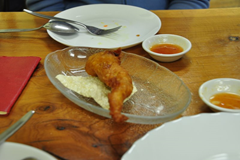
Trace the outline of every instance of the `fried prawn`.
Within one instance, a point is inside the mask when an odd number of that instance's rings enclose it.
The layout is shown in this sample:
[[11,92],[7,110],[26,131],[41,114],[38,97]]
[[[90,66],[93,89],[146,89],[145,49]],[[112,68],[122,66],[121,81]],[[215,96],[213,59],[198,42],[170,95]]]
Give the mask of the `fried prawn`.
[[94,54],[88,58],[85,68],[86,71],[89,75],[96,76],[103,82],[108,86],[111,88],[111,93],[108,94],[108,96],[110,107],[110,114],[115,122],[123,122],[127,120],[128,118],[124,115],[121,114],[123,103],[126,98],[131,95],[133,88],[132,80],[130,76],[126,70],[120,65],[121,63],[120,59],[121,55],[121,49],[118,49],[114,51],[105,51]]

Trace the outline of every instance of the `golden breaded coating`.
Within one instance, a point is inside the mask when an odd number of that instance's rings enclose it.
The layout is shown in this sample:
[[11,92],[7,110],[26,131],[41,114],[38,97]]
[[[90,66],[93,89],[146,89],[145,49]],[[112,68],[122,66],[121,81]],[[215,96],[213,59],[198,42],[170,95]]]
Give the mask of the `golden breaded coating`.
[[111,87],[111,93],[108,94],[108,96],[110,107],[110,114],[114,120],[114,121],[119,122],[123,122],[129,119],[125,116],[121,114],[123,103],[126,98],[131,95],[133,89],[132,80],[130,76],[126,70],[120,65],[121,63],[120,59],[121,53],[121,49],[118,49],[114,51],[106,51],[97,53],[89,57],[86,64],[85,69],[88,74],[94,76],[96,76],[103,82],[108,86]]

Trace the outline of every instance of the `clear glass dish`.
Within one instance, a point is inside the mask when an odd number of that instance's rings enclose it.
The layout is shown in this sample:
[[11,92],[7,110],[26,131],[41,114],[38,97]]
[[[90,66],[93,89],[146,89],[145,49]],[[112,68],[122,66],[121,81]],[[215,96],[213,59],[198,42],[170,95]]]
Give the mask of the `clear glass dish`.
[[[166,68],[153,61],[141,56],[130,53],[124,52],[121,60],[122,64],[121,65],[129,72],[138,91],[126,102],[124,103],[122,113],[129,118],[127,122],[143,124],[155,124],[165,122],[173,119],[183,112],[188,106],[191,100],[191,94],[188,88],[178,76]],[[101,49],[80,47],[69,47],[62,50],[58,50],[47,55],[44,64],[45,70],[48,77],[55,87],[65,96],[70,100],[79,106],[89,111],[102,116],[110,118],[109,111],[100,107],[92,98],[86,98],[71,90],[63,86],[59,80],[55,78],[59,74],[71,76],[88,76],[84,68],[88,57],[93,54],[105,50]]]

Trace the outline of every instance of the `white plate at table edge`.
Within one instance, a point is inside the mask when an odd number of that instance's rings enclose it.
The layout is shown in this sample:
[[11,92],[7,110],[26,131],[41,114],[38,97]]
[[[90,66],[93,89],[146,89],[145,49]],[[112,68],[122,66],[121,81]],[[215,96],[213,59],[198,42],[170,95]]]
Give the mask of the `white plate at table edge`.
[[[70,19],[101,28],[106,28],[103,26],[107,25],[106,29],[111,28],[121,25],[123,26],[116,32],[106,35],[102,36],[98,36],[92,35],[78,25],[75,25],[82,30],[81,32],[71,36],[57,34],[47,30],[48,35],[58,42],[68,46],[72,46],[89,47],[98,48],[113,49],[121,47],[123,49],[131,47],[141,43],[145,39],[156,34],[160,30],[161,26],[161,21],[159,17],[152,12],[148,10],[139,7],[127,5],[117,4],[93,4],[91,5],[85,5],[68,9],[57,14],[54,16],[58,17]],[[106,14],[103,10],[107,10],[111,13]],[[88,12],[90,11],[95,11],[94,15]],[[95,13],[99,12],[98,14]]]
[[57,159],[46,152],[37,148],[27,145],[19,143],[11,142],[4,142],[4,143],[0,145],[0,159],[3,160],[20,160],[28,157],[32,157],[41,160],[57,160]]
[[[223,131],[221,136],[225,138],[225,142],[229,140],[229,135],[233,136],[231,131],[225,130],[224,125],[221,125],[229,122],[238,127],[240,123],[231,123],[235,120],[240,120],[240,113],[217,112],[219,113],[202,113],[195,115],[182,117],[173,121],[167,122],[156,128],[150,131],[141,138],[135,142],[127,152],[122,156],[121,160],[127,160],[136,159],[141,160],[145,158],[140,157],[144,154],[148,159],[155,160],[159,159],[175,160],[171,157],[169,158],[165,153],[169,154],[167,155],[177,154],[172,147],[172,152],[167,152],[164,147],[157,146],[161,143],[161,145],[168,144],[166,141],[172,138],[173,134],[171,131],[175,130],[175,134],[180,140],[185,142],[182,144],[182,148],[178,148],[178,150],[184,149],[184,144],[187,144],[189,139],[189,142],[191,144],[191,141],[195,135],[189,135],[185,136],[186,139],[183,138],[178,134],[180,130],[187,130],[191,132],[190,130],[194,130],[194,126],[198,123],[200,124],[204,122],[206,123],[202,127],[200,133],[196,133],[201,135],[201,133],[205,132],[205,137],[197,137],[202,140],[196,140],[196,142],[201,141],[206,142],[209,140],[206,138],[215,138],[215,134],[211,131],[215,129],[205,130],[204,129],[211,127],[215,125],[217,129]],[[219,148],[208,151],[212,153],[205,153],[203,149],[199,151],[201,155],[194,155],[196,160],[218,160],[222,159],[227,160],[240,160],[240,151],[236,152],[237,149],[235,147],[235,152],[229,152],[229,148],[231,148],[230,150],[235,146],[227,144],[225,148],[221,145],[217,144]],[[231,141],[238,145],[238,150],[240,147],[240,138],[235,133],[235,138],[238,138],[239,141],[233,137],[231,137]],[[184,159],[186,160],[190,160],[188,157],[191,152],[189,149],[186,153],[181,153],[185,156]],[[155,148],[158,150],[150,153],[147,150]],[[189,147],[198,150],[193,144]],[[240,128],[238,128],[237,133],[240,134]],[[161,157],[163,152],[166,157]],[[161,137],[161,135],[168,135],[165,137]],[[200,158],[197,156],[203,156],[204,158]],[[175,143],[175,140],[173,143],[177,144],[179,141]],[[224,149],[228,148],[228,151],[224,150]],[[222,121],[223,123],[219,122],[218,120]],[[184,157],[177,157],[176,159]],[[207,147],[210,144],[206,144]],[[215,154],[218,152],[219,150],[219,154]],[[220,139],[219,141],[224,140]]]

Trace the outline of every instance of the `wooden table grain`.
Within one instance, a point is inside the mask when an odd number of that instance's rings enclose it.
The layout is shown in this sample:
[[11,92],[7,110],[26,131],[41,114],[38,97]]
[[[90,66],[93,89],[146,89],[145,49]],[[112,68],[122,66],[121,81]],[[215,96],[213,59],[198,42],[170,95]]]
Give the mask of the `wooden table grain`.
[[[6,141],[15,142],[26,144],[52,153],[69,160],[116,160],[121,159],[122,155],[131,147],[134,142],[143,136],[149,131],[159,126],[161,124],[151,125],[145,125],[128,123],[118,124],[109,119],[96,115],[81,108],[70,101],[61,94],[52,84],[47,77],[44,68],[43,63],[47,54],[56,50],[60,50],[67,47],[55,41],[47,35],[45,28],[37,31],[17,33],[0,33],[0,56],[38,56],[42,58],[39,64],[27,85],[18,99],[8,116],[0,116],[0,133],[5,130],[14,123],[29,110],[36,110],[35,115],[23,127]],[[210,113],[212,112],[201,100],[198,94],[198,90],[201,84],[208,80],[216,78],[233,78],[240,79],[240,8],[225,8],[223,9],[189,10],[153,11],[162,20],[162,26],[158,34],[175,34],[183,36],[189,39],[192,43],[192,49],[181,59],[177,61],[169,63],[158,63],[169,69],[180,77],[190,89],[192,94],[192,100],[188,108],[181,116],[189,116],[204,113]],[[47,22],[47,20],[29,15],[23,12],[0,12],[0,29],[11,28],[28,28],[37,27]],[[142,49],[141,44],[125,50],[151,59],[151,57]],[[45,14],[54,15],[58,12],[43,12]]]

